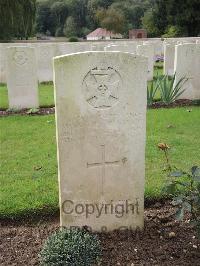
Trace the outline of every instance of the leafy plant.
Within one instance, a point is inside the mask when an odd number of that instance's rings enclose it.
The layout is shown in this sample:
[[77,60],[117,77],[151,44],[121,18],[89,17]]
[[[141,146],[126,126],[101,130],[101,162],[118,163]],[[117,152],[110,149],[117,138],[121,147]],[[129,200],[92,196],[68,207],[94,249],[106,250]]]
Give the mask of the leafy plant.
[[200,99],[197,99],[192,101],[192,105],[200,106]]
[[96,236],[90,233],[84,229],[73,228],[73,229],[62,228],[49,237],[44,246],[40,254],[41,260],[41,265],[48,266],[56,266],[60,265],[71,266],[90,266],[98,262],[101,255],[101,251],[100,242]]
[[175,84],[176,73],[171,77],[170,77],[166,75],[160,80],[159,85],[160,92],[162,101],[166,104],[170,104],[172,103],[185,91],[182,87],[187,81],[188,79],[184,77],[183,77]]
[[37,108],[32,108],[30,109],[25,113],[30,114],[35,114],[39,112],[39,109]]
[[166,192],[170,195],[173,195],[173,199],[172,204],[177,207],[176,218],[178,220],[183,220],[185,212],[185,211],[189,211],[191,214],[191,220],[190,220],[192,223],[196,228],[200,236],[200,168],[197,166],[193,166],[189,172],[179,171],[171,172],[170,175],[171,179],[169,183],[167,184],[164,190]]
[[149,85],[151,86],[147,86],[147,105],[150,106],[152,105],[155,100],[155,96],[157,91],[158,91],[159,85],[159,79],[157,78],[156,80],[152,80],[151,84]]
[[17,113],[21,110],[18,108],[9,108],[8,107],[7,112],[12,113]]
[[178,208],[174,217],[178,220],[183,220],[186,211],[190,212],[191,216],[190,220],[197,230],[200,237],[200,167],[194,165],[189,172],[181,171],[183,170],[178,170],[172,171],[172,166],[170,165],[169,158],[167,152],[169,148],[168,144],[161,143],[157,145],[163,152],[164,150],[166,160],[168,167],[170,180],[168,181],[163,189],[163,192],[173,197],[172,204]]

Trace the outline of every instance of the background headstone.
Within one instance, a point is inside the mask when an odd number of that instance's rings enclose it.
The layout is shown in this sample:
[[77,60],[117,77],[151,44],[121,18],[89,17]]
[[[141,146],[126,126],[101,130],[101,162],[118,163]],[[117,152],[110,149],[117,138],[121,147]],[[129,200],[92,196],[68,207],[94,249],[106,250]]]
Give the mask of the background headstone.
[[38,77],[38,81],[40,82],[44,82],[53,81],[53,57],[56,56],[57,50],[57,44],[39,44],[37,47],[36,52],[37,50],[37,63]]
[[9,104],[9,108],[23,109],[24,108],[35,108],[39,106],[38,91],[37,75],[36,66],[36,62],[35,49],[27,47],[11,47],[7,49],[7,82],[8,92]]
[[185,77],[189,79],[185,84],[184,83],[183,89],[185,89],[184,93],[178,98],[183,99],[200,99],[200,44],[183,44],[181,45],[177,45],[175,49],[175,70],[176,74],[175,85],[181,79],[179,78]]
[[165,44],[164,47],[164,75],[168,75],[172,76],[174,73],[174,67],[175,51],[175,45],[173,44]]
[[147,57],[148,59],[148,80],[152,80],[153,79],[154,65],[154,46],[151,44],[145,44],[143,45],[138,45],[137,48],[137,54],[143,56]]
[[[115,52],[88,52],[54,58],[56,109],[58,152],[61,217],[61,225],[69,227],[86,225],[95,230],[101,231],[105,226],[107,230],[118,229],[122,226],[129,228],[143,227],[145,160],[146,110],[147,64],[147,58],[142,57],[127,53]],[[101,209],[101,215],[98,211],[97,207]]]

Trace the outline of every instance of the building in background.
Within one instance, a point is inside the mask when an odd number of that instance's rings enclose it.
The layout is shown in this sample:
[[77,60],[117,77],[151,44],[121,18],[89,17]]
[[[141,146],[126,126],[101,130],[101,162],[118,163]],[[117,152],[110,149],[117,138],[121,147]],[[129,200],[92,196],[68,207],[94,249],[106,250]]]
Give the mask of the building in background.
[[147,38],[147,31],[144,29],[131,29],[133,30],[129,30],[129,39],[136,39],[143,38]]
[[103,40],[118,39],[122,39],[122,35],[118,33],[114,33],[105,29],[101,28],[97,28],[96,30],[92,32],[87,35],[87,40],[93,41],[98,40]]

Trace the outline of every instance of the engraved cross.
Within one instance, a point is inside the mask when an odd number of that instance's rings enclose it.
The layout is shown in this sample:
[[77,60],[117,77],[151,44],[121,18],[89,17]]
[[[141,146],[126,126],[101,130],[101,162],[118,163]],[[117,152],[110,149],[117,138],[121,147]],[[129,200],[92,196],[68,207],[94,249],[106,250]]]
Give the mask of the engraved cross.
[[93,163],[87,163],[87,168],[100,167],[101,167],[101,192],[103,196],[104,191],[104,187],[105,177],[106,166],[119,166],[120,162],[119,160],[117,161],[109,161],[111,162],[106,161],[105,154],[105,145],[101,145],[101,162]]

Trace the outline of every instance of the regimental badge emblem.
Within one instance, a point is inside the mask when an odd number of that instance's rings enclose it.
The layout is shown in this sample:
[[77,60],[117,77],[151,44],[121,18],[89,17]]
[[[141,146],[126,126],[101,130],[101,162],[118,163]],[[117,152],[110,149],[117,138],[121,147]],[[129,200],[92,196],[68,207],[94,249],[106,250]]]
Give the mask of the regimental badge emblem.
[[21,65],[27,64],[26,63],[28,60],[28,58],[25,52],[23,51],[16,51],[13,57],[14,60],[16,64]]
[[88,104],[95,108],[103,109],[110,108],[119,102],[119,92],[121,85],[121,78],[119,73],[114,69],[110,67],[104,68],[100,68],[96,67],[88,72],[85,77],[83,81],[83,85],[85,97]]

